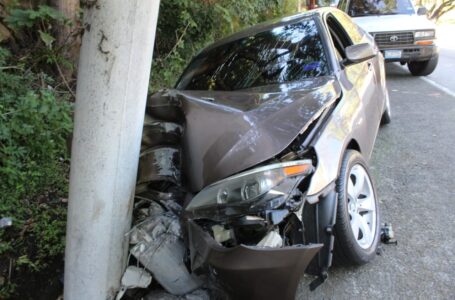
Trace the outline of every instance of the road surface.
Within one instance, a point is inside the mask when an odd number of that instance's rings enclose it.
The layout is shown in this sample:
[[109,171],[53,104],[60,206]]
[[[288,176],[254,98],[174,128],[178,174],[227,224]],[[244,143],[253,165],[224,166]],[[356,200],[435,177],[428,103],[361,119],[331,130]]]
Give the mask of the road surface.
[[440,49],[439,64],[435,71],[430,75],[424,78],[424,80],[449,94],[453,95],[455,98],[455,41],[454,37],[455,29],[455,25],[451,24],[452,25],[443,25],[438,27],[437,32],[438,39],[437,43]]
[[426,77],[426,81],[430,83],[436,83],[434,84],[437,88],[439,84],[439,86],[450,91],[449,93],[455,95],[455,48],[440,48],[440,57],[438,66],[433,73]]
[[[442,50],[440,64],[436,72],[425,80],[411,76],[406,69],[396,64],[388,64],[387,69],[387,77],[392,109],[392,123],[382,128],[379,133],[371,163],[371,168],[376,181],[382,214],[382,220],[393,224],[398,245],[382,245],[383,253],[371,263],[362,267],[342,268],[332,268],[329,272],[329,280],[313,292],[309,292],[308,285],[311,279],[305,276],[299,287],[297,299],[455,299],[455,131],[455,48]],[[427,80],[435,81],[435,85]]]

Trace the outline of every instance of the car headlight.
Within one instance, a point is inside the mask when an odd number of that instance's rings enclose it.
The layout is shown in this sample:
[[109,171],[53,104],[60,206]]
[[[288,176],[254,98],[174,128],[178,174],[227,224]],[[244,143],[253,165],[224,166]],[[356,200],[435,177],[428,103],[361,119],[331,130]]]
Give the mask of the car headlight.
[[[225,179],[210,185],[197,194],[186,207],[186,211],[194,211],[215,208],[237,207],[241,206],[251,208],[265,202],[272,202],[278,198],[282,199],[286,197],[305,176],[310,174],[313,170],[313,166],[310,160],[299,160],[290,162],[278,163],[256,168]],[[281,203],[272,203],[273,207]]]
[[414,34],[415,39],[431,39],[435,38],[435,31],[433,30],[428,30],[424,31],[416,31]]

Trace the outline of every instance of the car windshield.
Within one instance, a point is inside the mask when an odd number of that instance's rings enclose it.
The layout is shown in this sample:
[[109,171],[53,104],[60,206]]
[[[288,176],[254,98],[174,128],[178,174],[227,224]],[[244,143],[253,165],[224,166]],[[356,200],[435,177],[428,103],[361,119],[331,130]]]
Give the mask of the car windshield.
[[246,37],[226,43],[203,52],[195,58],[188,66],[177,85],[177,89],[188,90],[217,90],[226,91],[237,90],[273,84],[278,84],[301,80],[312,77],[327,75],[328,71],[327,61],[318,29],[314,20],[309,18],[299,22],[278,27]]
[[383,15],[406,14],[414,14],[414,9],[410,0],[351,0],[349,4],[348,13],[351,17],[358,17],[374,15]]

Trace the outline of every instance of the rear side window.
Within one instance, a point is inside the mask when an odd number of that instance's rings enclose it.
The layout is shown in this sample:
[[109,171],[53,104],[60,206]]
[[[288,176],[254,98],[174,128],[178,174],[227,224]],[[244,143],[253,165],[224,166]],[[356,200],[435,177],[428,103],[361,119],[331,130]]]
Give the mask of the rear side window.
[[177,85],[177,89],[190,90],[220,90],[224,91],[237,90],[272,84],[285,83],[328,74],[328,64],[318,29],[314,20],[309,18],[299,22],[278,27],[227,43],[203,52],[194,59],[188,66]]

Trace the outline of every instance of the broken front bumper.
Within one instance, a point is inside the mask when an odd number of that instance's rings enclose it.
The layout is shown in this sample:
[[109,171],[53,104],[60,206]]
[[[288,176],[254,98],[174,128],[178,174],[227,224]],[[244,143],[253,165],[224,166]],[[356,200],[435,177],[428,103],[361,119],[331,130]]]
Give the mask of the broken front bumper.
[[230,248],[223,247],[193,221],[187,221],[188,235],[192,270],[195,271],[208,265],[214,276],[234,299],[294,299],[297,286],[301,276],[312,259],[321,248],[323,244],[301,245],[279,248],[272,248],[242,245]]

